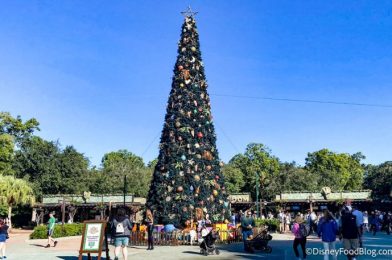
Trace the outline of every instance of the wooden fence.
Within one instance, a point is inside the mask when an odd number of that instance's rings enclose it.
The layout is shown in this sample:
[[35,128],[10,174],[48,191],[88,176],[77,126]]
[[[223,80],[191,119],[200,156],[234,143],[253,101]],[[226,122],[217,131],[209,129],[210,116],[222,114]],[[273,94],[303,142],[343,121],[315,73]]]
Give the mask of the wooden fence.
[[[153,232],[154,241],[154,245],[165,246],[191,245],[191,237],[190,232],[182,231],[174,231],[172,232]],[[242,242],[242,233],[240,229],[235,230],[218,231],[219,237],[216,242],[217,244],[234,243]],[[147,231],[136,231],[131,233],[130,240],[130,246],[147,246]],[[253,231],[254,234],[258,234],[263,229],[259,228],[254,228]],[[196,237],[194,242],[193,240],[192,244],[197,244],[198,242]],[[200,238],[200,233],[196,235]]]

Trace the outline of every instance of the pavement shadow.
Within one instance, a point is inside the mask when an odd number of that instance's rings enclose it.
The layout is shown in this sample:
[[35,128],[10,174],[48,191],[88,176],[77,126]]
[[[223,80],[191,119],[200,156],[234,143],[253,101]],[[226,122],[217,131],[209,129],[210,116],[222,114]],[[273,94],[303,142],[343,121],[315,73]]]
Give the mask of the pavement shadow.
[[47,245],[37,244],[29,244],[36,247],[40,247],[45,248],[46,246]]
[[184,251],[181,253],[188,254],[201,255],[201,253],[200,252],[192,251]]

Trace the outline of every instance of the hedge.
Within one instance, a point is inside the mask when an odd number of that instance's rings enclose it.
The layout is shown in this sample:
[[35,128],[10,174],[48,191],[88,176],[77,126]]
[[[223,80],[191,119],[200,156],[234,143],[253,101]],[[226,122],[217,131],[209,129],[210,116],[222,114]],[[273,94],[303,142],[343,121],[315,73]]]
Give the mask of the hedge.
[[279,221],[276,219],[255,219],[255,223],[256,227],[264,226],[266,225],[270,231],[276,231],[279,225]]
[[[57,224],[54,229],[53,238],[65,237],[82,235],[83,224],[79,223],[79,224],[74,223],[72,224],[64,224],[64,226],[60,224]],[[47,230],[48,232],[47,226],[37,226],[36,228],[35,226],[33,233],[30,234],[30,239],[46,239],[47,237]]]

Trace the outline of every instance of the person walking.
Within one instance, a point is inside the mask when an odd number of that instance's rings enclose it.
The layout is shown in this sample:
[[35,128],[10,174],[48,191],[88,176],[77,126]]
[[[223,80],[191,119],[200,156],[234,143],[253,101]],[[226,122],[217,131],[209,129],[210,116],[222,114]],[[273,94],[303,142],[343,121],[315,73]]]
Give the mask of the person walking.
[[48,229],[47,236],[48,234],[47,245],[46,244],[45,248],[50,248],[51,244],[52,241],[55,248],[58,242],[59,241],[57,241],[53,239],[53,235],[56,223],[56,220],[54,216],[54,213],[50,213],[49,216],[48,225]]
[[289,212],[286,212],[284,221],[285,223],[285,232],[289,232],[290,230],[291,216]]
[[9,227],[3,219],[0,219],[0,247],[1,257],[0,259],[6,259],[6,241],[8,238],[8,231]]
[[386,232],[389,236],[391,232],[391,229],[392,215],[390,211],[389,212],[385,214],[384,219],[384,226],[386,230]]
[[120,250],[122,250],[123,260],[127,260],[127,258],[128,252],[127,247],[129,243],[129,238],[131,233],[132,227],[132,225],[129,219],[126,215],[126,211],[124,208],[120,208],[117,213],[117,214],[113,219],[111,224],[112,230],[112,235],[114,238],[114,242],[115,248],[114,253],[115,257],[114,260],[118,260],[119,258]]
[[250,210],[248,210],[246,216],[241,219],[241,223],[242,233],[244,245],[244,249],[246,252],[246,240],[247,240],[249,236],[253,235],[253,227],[255,227],[255,222],[253,218],[251,216],[252,214]]
[[277,217],[279,222],[279,232],[282,233],[284,232],[285,224],[284,225],[285,217],[285,216],[282,210],[280,210]]
[[[295,219],[292,229],[292,233],[294,234],[293,247],[295,255],[298,259],[306,259],[306,243],[307,239],[306,234],[303,233],[303,231],[305,226],[303,218],[301,218],[299,214],[298,214]],[[298,245],[300,245],[301,246],[303,258],[300,258],[300,255],[298,249]]]
[[154,247],[153,229],[154,229],[153,215],[150,209],[147,209],[146,212],[146,219],[145,221],[147,226],[148,242],[148,249],[146,250],[153,250],[154,248]]
[[338,226],[336,221],[333,217],[330,211],[326,210],[324,210],[323,217],[319,220],[317,231],[318,237],[322,239],[323,246],[325,251],[324,256],[324,260],[329,260],[329,256],[331,255],[333,260],[337,260],[336,242],[336,237],[338,233]]
[[341,238],[343,239],[343,243],[344,249],[348,251],[347,258],[349,260],[355,260],[356,253],[354,253],[358,250],[359,246],[359,237],[360,231],[357,224],[356,217],[356,216],[352,214],[352,210],[351,206],[345,206],[343,210],[342,209],[341,226]]
[[364,211],[363,214],[363,229],[367,231],[365,232],[369,232],[369,217],[367,211]]

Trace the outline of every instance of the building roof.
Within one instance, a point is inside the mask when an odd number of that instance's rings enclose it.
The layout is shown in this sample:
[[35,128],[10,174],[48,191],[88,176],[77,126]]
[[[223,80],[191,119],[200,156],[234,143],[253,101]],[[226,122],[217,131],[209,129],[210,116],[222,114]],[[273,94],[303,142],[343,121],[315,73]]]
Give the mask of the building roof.
[[[124,203],[124,195],[120,194],[104,194],[106,195],[94,194],[85,193],[82,195],[71,194],[57,195],[44,195],[40,204],[44,205],[55,204],[59,204],[64,200],[68,203],[72,203],[72,202],[76,203],[87,204],[110,203]],[[145,204],[146,200],[145,198],[136,197],[130,193],[125,196],[125,201],[128,205],[128,203],[138,203]]]
[[332,192],[327,194],[320,192],[299,192],[281,193],[280,195],[276,195],[275,201],[278,202],[284,201],[287,202],[294,202],[317,201],[330,201],[347,200],[345,199],[352,200],[371,200],[371,190],[365,190],[363,191],[352,191]]

